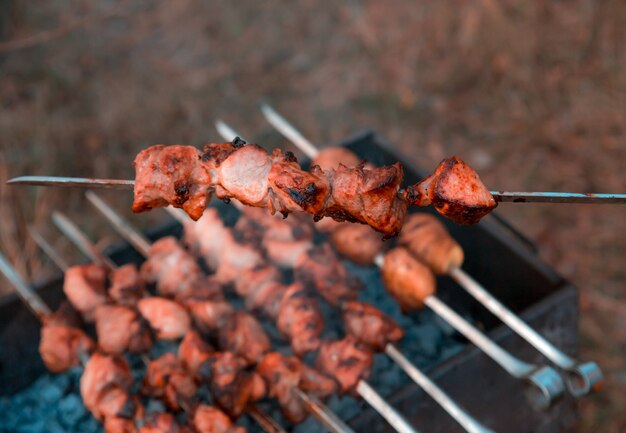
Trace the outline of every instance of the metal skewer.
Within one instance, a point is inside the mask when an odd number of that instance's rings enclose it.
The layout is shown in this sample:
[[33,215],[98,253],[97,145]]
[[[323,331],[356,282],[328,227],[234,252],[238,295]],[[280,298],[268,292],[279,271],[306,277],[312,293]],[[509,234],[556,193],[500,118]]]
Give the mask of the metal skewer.
[[603,375],[598,365],[594,362],[582,362],[572,358],[561,351],[505,306],[469,275],[460,268],[454,268],[447,274],[490,311],[555,364],[568,372],[567,381],[568,388],[574,397],[581,397],[600,387],[603,380]]
[[[407,359],[395,345],[388,343],[383,351],[406,372],[406,374],[432,398],[454,419],[468,432],[473,433],[491,433],[491,430],[483,426],[459,406],[454,401],[411,362]],[[218,131],[224,140],[231,140],[240,135],[231,127],[221,121],[215,122]],[[268,106],[264,105],[264,109],[275,116],[280,116]],[[315,149],[312,144],[311,148]]]
[[[100,197],[91,190],[85,193],[88,201],[113,225],[117,232],[133,246],[142,255],[147,258],[150,252],[150,242],[144,235],[137,230]],[[354,433],[352,429],[343,422],[334,412],[318,399],[305,393],[298,389],[294,389],[294,394],[303,401],[313,416],[332,432],[337,433]]]
[[[540,367],[522,361],[514,357],[499,346],[455,312],[436,296],[430,296],[424,300],[425,304],[454,327],[513,376],[517,378],[526,379],[533,387],[527,389],[531,404],[539,408],[548,408],[552,402],[563,394],[564,388],[561,378],[552,368],[544,366]],[[287,120],[266,104],[261,108],[268,121],[280,132],[289,139],[302,136]],[[311,145],[300,148],[311,158],[315,158],[319,153],[318,149]],[[382,267],[384,260],[383,256],[379,254],[376,258],[375,262],[377,266]],[[296,141],[292,140],[295,145],[299,147],[303,140]],[[306,138],[306,143],[311,144]]]
[[[97,248],[75,224],[61,213],[55,212],[52,217],[56,226],[91,260],[98,265],[107,267],[111,271],[118,268],[110,259],[100,252]],[[271,433],[287,433],[274,419],[253,403],[247,403],[246,411],[266,432]]]
[[23,301],[36,317],[41,321],[47,316],[51,314],[51,310],[36,292],[22,279],[14,268],[0,252],[0,271],[10,282],[14,287],[17,293]]

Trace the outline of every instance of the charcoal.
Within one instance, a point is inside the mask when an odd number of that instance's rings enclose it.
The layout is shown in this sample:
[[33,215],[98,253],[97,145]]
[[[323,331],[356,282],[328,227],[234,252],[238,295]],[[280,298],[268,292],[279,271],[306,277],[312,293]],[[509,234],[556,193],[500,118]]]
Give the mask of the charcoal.
[[82,400],[78,394],[73,393],[66,396],[59,401],[57,409],[57,415],[62,424],[69,429],[73,429],[80,420],[82,418],[88,413],[82,402]]

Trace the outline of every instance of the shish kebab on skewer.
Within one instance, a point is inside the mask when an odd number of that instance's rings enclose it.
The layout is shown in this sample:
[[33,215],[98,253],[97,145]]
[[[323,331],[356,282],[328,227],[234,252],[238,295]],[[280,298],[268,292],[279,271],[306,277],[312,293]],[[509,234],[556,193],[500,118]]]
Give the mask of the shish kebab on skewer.
[[[345,250],[349,243],[358,243],[360,260],[370,260],[381,268],[386,288],[398,302],[404,311],[412,310],[428,306],[513,376],[526,381],[529,400],[534,407],[546,408],[563,395],[564,386],[560,376],[550,367],[533,365],[520,360],[503,349],[435,296],[435,279],[431,272],[423,265],[408,254],[401,248],[395,248],[383,257],[384,246],[382,241],[371,236],[373,231],[367,226],[342,223],[330,220],[316,225],[319,229],[342,233],[339,238],[333,240]],[[338,296],[337,289],[346,285],[337,283],[337,277],[348,273],[337,268],[342,265],[328,251],[308,263],[314,266],[319,262],[324,263],[312,272],[307,272],[313,279],[317,279],[320,293],[324,292]],[[338,158],[347,165],[358,163],[358,158],[347,149],[334,151],[319,160],[319,164],[333,164]],[[331,265],[336,269],[330,274],[335,276],[334,280],[337,284],[327,287],[324,271]],[[222,122],[220,127],[224,131],[236,132]],[[389,356],[396,358],[396,352],[390,350]],[[387,261],[383,258],[388,256],[391,260]],[[350,249],[344,252],[354,251]]]
[[[49,309],[41,299],[18,275],[4,257],[0,254],[0,271],[11,281],[21,298],[38,317],[44,317],[42,332],[42,357],[47,349],[59,353],[63,351],[60,347],[64,347],[66,353],[71,352],[71,356],[51,357],[44,357],[45,364],[55,372],[60,372],[83,363],[85,369],[81,378],[80,388],[84,403],[93,415],[102,422],[106,433],[171,433],[175,432],[190,433],[190,429],[177,423],[172,415],[168,413],[153,414],[149,417],[145,417],[143,407],[136,398],[127,393],[133,380],[129,366],[123,358],[96,352],[90,355],[93,350],[93,342],[89,349],[75,345],[73,339],[56,336],[54,345],[46,347],[45,341],[50,333],[57,332],[59,327],[75,327],[74,319],[70,319],[72,313],[64,307],[55,313],[50,313]],[[192,423],[198,433],[212,433],[218,431],[225,433],[244,433],[242,428],[229,429],[232,425],[228,417],[218,409],[207,405],[200,405],[195,410]]]
[[[192,405],[197,389],[194,378],[203,379],[199,373],[202,363],[210,361],[212,376],[210,380],[210,388],[218,402],[224,402],[223,398],[233,399],[232,395],[241,394],[247,384],[240,382],[251,376],[240,376],[238,366],[228,368],[227,365],[239,359],[228,352],[214,352],[210,348],[194,330],[187,330],[178,350],[178,356],[168,352],[156,359],[146,361],[147,368],[142,391],[148,396],[162,399],[169,409],[175,411],[184,410],[199,433],[218,431],[225,433],[245,433],[244,429],[232,423],[228,417],[218,409],[202,404]],[[111,310],[107,304],[96,307],[95,317],[98,340],[101,351],[114,350],[107,355],[120,355],[130,337],[124,335],[132,334],[132,329],[121,318],[125,312]],[[249,397],[243,396],[244,401],[239,403],[241,407],[245,406],[249,415],[268,433],[279,433],[284,431],[274,420],[254,405],[244,403]],[[65,262],[44,239],[35,231],[31,231],[38,243],[62,269]],[[93,245],[81,243],[82,249],[90,252],[89,256],[104,268],[106,260]],[[254,399],[258,398],[265,391],[257,376],[256,383],[250,385],[256,389]],[[105,317],[100,314],[104,308],[110,317]],[[230,415],[236,417],[241,413],[240,409]],[[103,339],[107,340],[109,344],[103,345]],[[214,365],[222,366],[215,370]]]
[[[294,291],[294,287],[281,289],[280,284],[260,288],[260,283],[269,275],[267,266],[260,266],[259,256],[246,245],[239,245],[219,220],[212,220],[220,223],[213,226],[211,246],[203,242],[205,254],[203,257],[209,266],[217,267],[216,276],[223,282],[234,282],[238,274],[243,275],[252,270],[251,280],[239,280],[235,284],[240,295],[258,288],[263,290],[263,294],[251,305],[247,299],[248,307],[262,307],[270,317],[274,317],[281,301],[277,303],[277,299],[285,297],[287,304],[293,304],[292,299],[296,301],[295,309],[303,298]],[[362,396],[399,432],[416,431],[364,381],[359,379],[361,374],[353,374],[352,383],[342,388],[344,392],[352,391]],[[351,358],[350,368],[343,368],[344,374],[356,371],[368,371],[372,356],[366,351],[358,350],[351,340],[332,342],[329,347],[334,347],[334,352],[327,351],[327,357],[339,360]],[[87,197],[116,227],[123,236],[141,250],[148,252],[148,241],[141,241],[142,235],[134,230],[102,200],[93,193],[88,193]],[[339,371],[325,371],[329,375],[334,376],[339,383],[345,383]],[[311,334],[306,328],[298,327],[304,332],[305,342],[311,338],[315,341],[315,333]],[[272,387],[277,394],[285,395],[285,390],[280,388],[280,381]],[[319,345],[319,338],[313,346],[296,344],[293,348],[304,347],[308,350]],[[307,312],[313,305],[302,305],[306,320]],[[271,385],[276,376],[270,374],[267,378]],[[282,315],[292,314],[294,310],[282,310]],[[193,244],[193,237],[186,236],[187,240]],[[212,254],[207,248],[216,253],[219,257]],[[206,214],[215,210],[208,208]],[[262,363],[261,371],[265,370]],[[271,372],[271,366],[266,371]],[[218,247],[219,252],[213,250]]]
[[401,189],[403,170],[399,163],[384,167],[368,167],[362,164],[355,167],[337,166],[326,170],[314,165],[309,172],[302,170],[293,154],[276,148],[270,155],[259,146],[236,140],[232,143],[206,144],[202,151],[192,146],[176,145],[172,146],[156,145],[141,151],[135,158],[135,181],[123,180],[26,176],[9,180],[8,183],[46,185],[127,188],[134,188],[133,211],[140,212],[169,205],[182,208],[195,220],[199,219],[212,193],[224,200],[234,198],[246,205],[267,208],[272,213],[306,212],[312,214],[316,220],[329,217],[338,221],[360,222],[371,226],[388,238],[397,235],[401,229],[408,205],[425,206],[432,204],[438,212],[459,224],[474,224],[495,208],[498,202],[508,200],[516,202],[545,201],[596,203],[626,203],[626,194],[520,193],[491,192],[484,186],[476,172],[458,157],[445,158],[437,167],[432,175],[414,185]]
[[[319,401],[318,396],[323,397],[335,390],[334,382],[317,373],[293,357],[288,357],[275,353],[268,353],[269,346],[261,350],[250,350],[255,341],[247,338],[240,346],[243,352],[247,350],[252,354],[251,361],[258,361],[257,370],[269,383],[273,377],[277,384],[273,387],[282,387],[278,395],[280,404],[287,418],[292,422],[297,423],[303,420],[308,411],[312,414],[332,431],[348,433],[352,431],[327,408]],[[88,194],[89,200],[97,206],[114,225],[141,253],[146,255],[148,259],[142,267],[142,271],[146,268],[159,268],[159,275],[171,274],[182,267],[188,270],[195,266],[195,259],[183,255],[184,251],[179,247],[174,248],[168,257],[161,254],[156,255],[152,254],[163,240],[169,241],[170,248],[175,240],[166,237],[152,246],[140,233],[136,232],[125,222],[103,201],[93,194]],[[225,303],[231,310],[219,312],[223,307],[212,309],[209,302],[188,305],[197,322],[208,331],[217,328],[230,328],[229,323],[244,316],[238,315],[233,319],[231,304]],[[177,286],[184,286],[185,275],[189,276],[190,272],[178,275]],[[255,329],[256,339],[267,339],[260,327]],[[215,317],[220,315],[224,316],[222,321],[216,321]],[[157,288],[164,289],[164,284],[157,282]],[[290,383],[292,389],[285,389]],[[191,274],[200,273],[199,269]],[[299,384],[302,390],[298,389]]]
[[[408,215],[398,241],[437,275],[448,275],[490,311],[555,364],[569,373],[567,382],[568,388],[574,397],[581,397],[601,387],[604,376],[596,362],[581,362],[565,354],[533,329],[498,300],[461,268],[464,260],[464,254],[462,248],[447,232],[444,226],[434,216],[424,213]],[[323,169],[336,166],[341,163],[347,166],[355,166],[360,162],[359,157],[345,147],[329,147],[320,151],[283,117],[268,105],[264,104],[261,109],[268,122],[292,142],[311,159],[312,165],[318,165]],[[370,230],[363,226],[344,224],[326,224],[327,231],[330,231],[330,239],[336,249],[355,263],[366,265],[373,264],[377,253],[381,252],[382,246]],[[218,122],[217,126],[231,135],[235,132],[222,122]],[[318,224],[319,229],[326,227]]]

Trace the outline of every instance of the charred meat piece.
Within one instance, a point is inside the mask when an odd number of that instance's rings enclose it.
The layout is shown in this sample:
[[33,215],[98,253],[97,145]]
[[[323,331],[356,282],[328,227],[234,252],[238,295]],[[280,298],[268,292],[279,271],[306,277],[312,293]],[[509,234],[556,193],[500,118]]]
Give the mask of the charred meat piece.
[[98,338],[98,345],[105,353],[120,355],[127,351],[134,353],[141,353],[147,351],[152,347],[153,343],[152,333],[149,324],[133,309],[129,307],[118,305],[101,305],[96,308],[95,313],[96,330]]
[[157,290],[161,295],[171,296],[181,299],[192,296],[201,296],[205,298],[221,298],[221,289],[219,284],[204,275],[192,254],[186,251],[174,237],[166,237],[158,240],[151,247],[149,258],[143,264],[141,268],[142,277],[149,283],[156,283]]
[[108,416],[118,416],[131,418],[135,411],[135,403],[129,395],[128,392],[133,382],[133,378],[129,366],[123,358],[97,353],[93,353],[86,365],[80,381],[80,390],[83,402],[96,419],[103,421]]
[[350,275],[341,261],[328,244],[323,244],[313,248],[306,253],[301,255],[296,262],[294,274],[297,281],[301,282],[304,287],[314,287],[317,292],[328,302],[332,305],[338,305],[344,301],[351,300],[356,298],[361,287],[361,283],[357,278]]
[[184,301],[184,303],[188,309],[191,316],[196,327],[203,332],[210,333],[215,331],[231,317],[234,312],[233,306],[228,302],[224,300],[215,301],[209,300],[191,298]]
[[376,232],[369,226],[346,223],[342,223],[334,229],[330,236],[332,244],[339,254],[347,258],[351,261],[362,266],[372,266],[377,255],[385,251],[388,244],[382,240],[380,234]]
[[135,420],[130,419],[116,416],[108,416],[104,421],[104,429],[105,433],[137,433],[138,431]]
[[202,153],[194,147],[177,145],[173,146],[156,145],[144,150],[137,155],[134,161],[136,174],[135,178],[133,212],[140,212],[169,205],[182,208],[195,220],[200,218],[209,200],[212,182],[208,167],[201,161]]
[[[318,213],[315,217],[329,216],[338,221],[358,222],[369,225],[387,237],[394,237],[400,232],[407,209],[407,203],[397,196],[403,180],[403,170],[399,163],[391,166],[371,168],[365,168],[363,164],[353,168],[349,168],[341,164],[336,168],[319,174],[324,174],[332,186],[332,193],[322,212]],[[322,172],[314,167],[311,172]]]
[[406,312],[421,308],[425,299],[436,293],[436,283],[435,278],[430,269],[411,255],[408,250],[402,247],[396,247],[386,254],[381,272],[386,289],[398,302],[402,310]]
[[213,348],[207,343],[203,339],[198,332],[191,330],[185,335],[178,348],[178,357],[181,361],[184,367],[195,377],[199,377],[199,372],[201,365],[207,361],[214,352]]
[[181,338],[189,331],[191,324],[191,320],[187,312],[182,306],[175,302],[161,297],[147,297],[140,300],[137,305],[140,315],[149,322],[151,329],[155,332],[157,339],[176,339]]
[[281,333],[287,337],[295,354],[299,356],[318,349],[320,344],[320,336],[324,328],[323,317],[317,299],[306,290],[300,284],[296,283],[291,285],[285,292],[281,301],[277,321],[277,327]]
[[278,282],[269,282],[259,286],[245,298],[246,309],[253,311],[259,311],[265,316],[275,321],[278,317],[281,306],[281,302],[288,287]]
[[437,275],[444,275],[453,269],[461,266],[464,260],[464,253],[460,245],[452,238],[443,225],[436,217],[426,213],[416,213],[408,216],[399,238],[399,243],[404,246],[421,261],[429,266]]
[[254,293],[258,288],[266,284],[273,283],[277,283],[281,281],[282,277],[279,270],[275,267],[270,265],[258,265],[260,266],[243,271],[240,275],[235,284],[235,290],[238,295],[245,298],[249,295]]
[[489,191],[482,182],[476,172],[457,156],[444,159],[438,166],[433,174],[415,185],[407,187],[404,196],[408,203],[420,206],[433,205],[438,212],[458,224],[475,224],[483,217],[489,213],[496,207],[497,203]]
[[199,405],[194,412],[192,422],[195,432],[200,433],[246,433],[245,429],[233,423],[229,417],[220,410],[212,406],[204,405]]
[[192,433],[191,429],[185,426],[178,424],[174,416],[168,413],[153,414],[150,420],[139,431],[139,433]]
[[270,350],[271,344],[268,336],[258,321],[251,314],[241,311],[236,311],[224,324],[219,331],[219,335],[220,349],[229,351],[244,358],[251,364],[258,362],[262,357],[266,353]]
[[361,379],[365,380],[369,375],[371,370],[373,359],[373,353],[358,343],[353,337],[348,336],[341,340],[327,341],[322,344],[316,362],[317,367],[323,372],[334,378],[340,385],[339,392],[344,393],[353,392]]
[[268,395],[277,399],[280,405],[283,414],[291,423],[298,423],[302,421],[309,415],[304,403],[294,395],[293,390],[297,387],[310,394],[322,398],[332,394],[336,391],[337,385],[335,381],[323,375],[308,367],[295,357],[285,356],[275,351],[266,355],[257,366],[257,371],[269,385]]
[[262,378],[255,372],[247,369],[248,361],[230,352],[216,352],[200,369],[200,374],[203,379],[208,381],[210,390],[218,405],[235,418],[239,417],[245,410],[248,403],[262,398],[266,393],[266,388]]
[[126,264],[112,271],[110,276],[111,284],[108,291],[111,298],[119,305],[134,306],[136,302],[144,296],[145,292],[145,285],[139,274],[137,267],[133,264]]
[[190,221],[185,224],[185,231],[184,238],[185,242],[197,255],[201,256],[209,267],[216,271],[215,278],[222,283],[231,283],[236,281],[238,276],[246,270],[255,268],[263,263],[261,255],[253,246],[241,244],[236,241],[230,228],[225,226],[215,208],[207,208],[202,217],[195,223]]
[[195,396],[197,389],[194,379],[191,375],[184,367],[181,361],[172,353],[166,353],[160,357],[149,362],[143,382],[143,391],[148,395],[163,399],[168,408],[175,411],[184,410],[190,408]]
[[376,351],[383,351],[388,343],[393,343],[402,339],[404,332],[402,328],[391,318],[378,309],[374,307],[358,301],[352,301],[344,304],[343,309],[343,317],[345,325],[346,333],[359,342]]
[[68,299],[76,310],[80,312],[85,321],[89,322],[93,321],[93,315],[96,307],[107,302],[106,285],[107,287],[107,272],[104,267],[92,264],[72,266],[66,270],[64,279],[63,290]]
[[311,166],[317,165],[324,171],[337,168],[339,164],[343,164],[345,166],[351,168],[358,166],[361,162],[358,156],[350,150],[342,146],[333,146],[321,150],[315,158],[311,162]]
[[60,373],[80,364],[80,358],[82,354],[88,354],[92,352],[95,347],[93,340],[89,337],[80,329],[81,321],[77,313],[71,308],[69,304],[62,304],[60,308],[54,313],[44,318],[39,346],[39,351],[44,363],[49,370],[56,373]]

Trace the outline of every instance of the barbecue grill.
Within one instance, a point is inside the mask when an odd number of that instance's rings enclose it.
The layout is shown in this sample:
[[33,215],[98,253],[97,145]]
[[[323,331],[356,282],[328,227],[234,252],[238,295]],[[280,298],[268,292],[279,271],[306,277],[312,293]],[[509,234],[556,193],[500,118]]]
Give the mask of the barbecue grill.
[[[530,407],[525,397],[523,383],[514,379],[476,348],[466,343],[431,312],[411,313],[412,325],[408,329],[402,348],[419,366],[427,369],[431,378],[471,414],[485,425],[498,432],[567,432],[574,428],[577,418],[574,399],[567,394],[547,411],[538,411]],[[575,354],[577,346],[577,290],[538,259],[533,244],[496,215],[492,215],[477,226],[459,227],[444,221],[448,229],[466,251],[465,269],[514,311],[557,346],[569,354]],[[47,374],[37,351],[40,325],[19,299],[9,295],[0,302],[0,347],[6,348],[0,352],[0,395],[7,398],[26,389],[34,381]],[[421,432],[451,432],[464,430],[429,398],[390,363],[377,362],[372,381],[390,403]],[[533,348],[503,326],[478,303],[449,279],[439,279],[438,295],[461,314],[479,327],[484,328],[492,339],[521,359],[541,364],[548,363]],[[372,132],[363,132],[343,142],[362,158],[379,165],[402,161],[407,181],[413,183],[421,178],[419,170],[412,167],[378,135]],[[394,431],[372,410],[349,399],[337,400],[328,404],[341,416],[345,418],[356,431]],[[38,291],[50,306],[57,306],[64,297],[61,288],[61,278],[38,284]],[[117,263],[140,262],[140,256],[127,245],[119,245],[107,251]],[[365,270],[350,266],[373,290],[382,291],[377,270]],[[178,224],[169,224],[149,232],[151,240],[170,234],[181,235]],[[227,222],[236,218],[236,209],[217,203]],[[64,392],[78,394],[76,387],[67,386]],[[385,309],[385,305],[377,302],[378,308]],[[0,432],[4,426],[0,419]]]

